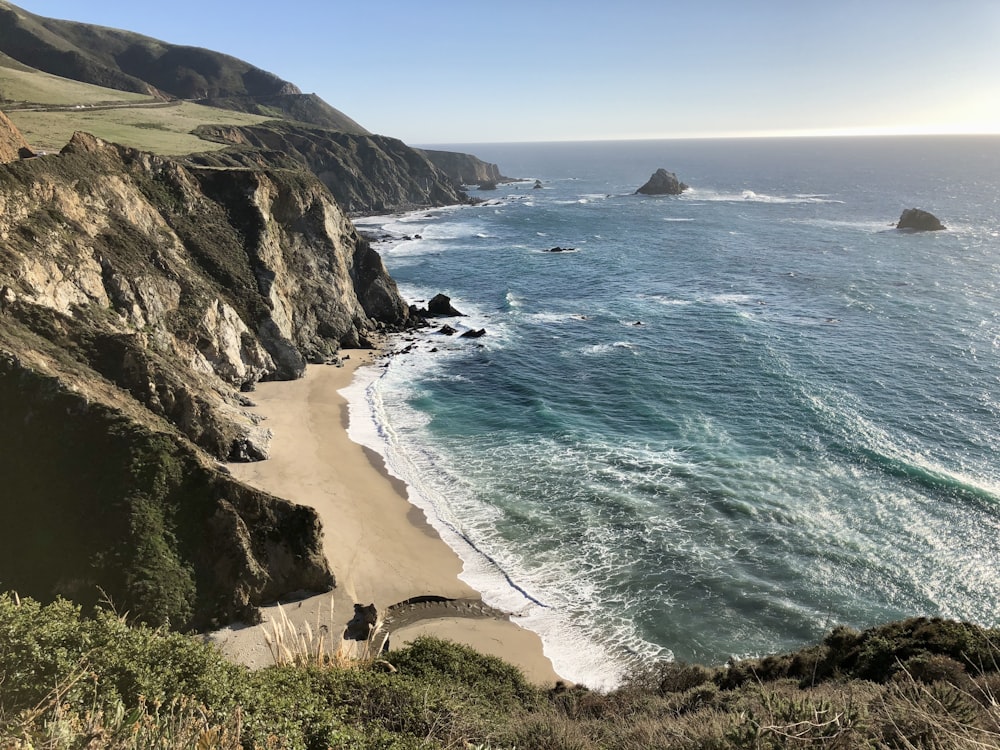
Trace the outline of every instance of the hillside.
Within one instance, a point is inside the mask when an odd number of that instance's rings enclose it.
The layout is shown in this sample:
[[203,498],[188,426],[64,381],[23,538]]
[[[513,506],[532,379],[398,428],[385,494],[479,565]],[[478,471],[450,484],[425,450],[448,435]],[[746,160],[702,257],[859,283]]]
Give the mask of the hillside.
[[292,83],[237,58],[210,50],[172,44],[127,31],[37,16],[0,0],[0,52],[21,64],[59,77],[120,91],[137,93],[163,100],[182,99],[253,114],[288,117],[348,132],[367,133],[358,123],[311,95],[305,95]]

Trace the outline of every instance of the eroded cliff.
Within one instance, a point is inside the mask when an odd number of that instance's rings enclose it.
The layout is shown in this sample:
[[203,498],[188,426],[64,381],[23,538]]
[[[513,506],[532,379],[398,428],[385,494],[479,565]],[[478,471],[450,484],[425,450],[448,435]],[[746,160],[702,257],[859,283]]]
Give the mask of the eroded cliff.
[[289,591],[328,587],[334,582],[321,552],[320,531],[314,512],[238,484],[210,459],[252,460],[266,456],[268,432],[247,410],[247,392],[260,380],[300,377],[307,362],[333,362],[340,346],[367,346],[383,330],[404,325],[408,311],[376,253],[360,238],[327,189],[305,171],[196,168],[78,134],[61,154],[0,165],[0,474],[4,481],[0,510],[8,521],[0,531],[2,586],[45,599],[60,594],[92,602],[102,589],[118,605],[152,622],[198,627],[246,616],[255,605]]
[[247,166],[263,164],[307,169],[316,175],[329,189],[343,208],[353,215],[391,212],[468,202],[461,185],[504,179],[496,166],[465,154],[414,149],[396,139],[383,136],[346,133],[285,122],[274,122],[250,127],[204,126],[195,132],[203,138],[228,144],[229,150],[190,157],[191,163],[208,166]]

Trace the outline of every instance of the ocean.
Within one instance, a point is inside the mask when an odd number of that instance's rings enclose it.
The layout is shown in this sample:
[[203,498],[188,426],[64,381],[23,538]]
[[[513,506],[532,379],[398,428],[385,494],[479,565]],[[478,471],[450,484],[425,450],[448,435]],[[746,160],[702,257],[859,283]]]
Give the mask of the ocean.
[[[481,204],[360,219],[408,301],[421,303],[443,292],[466,317],[446,321],[459,330],[485,328],[482,339],[450,337],[431,331],[396,342],[387,366],[369,369],[349,390],[352,436],[377,450],[466,565],[463,578],[523,625],[539,633],[559,674],[595,688],[610,688],[644,659],[663,658],[709,663],[790,650],[818,641],[836,624],[862,628],[918,614],[1000,624],[1000,137],[939,136],[464,145],[450,147],[498,164],[504,174],[529,180],[471,193]],[[692,187],[680,197],[643,197],[633,193],[661,166]],[[892,228],[903,208],[931,210],[948,228],[944,232],[906,233]]]

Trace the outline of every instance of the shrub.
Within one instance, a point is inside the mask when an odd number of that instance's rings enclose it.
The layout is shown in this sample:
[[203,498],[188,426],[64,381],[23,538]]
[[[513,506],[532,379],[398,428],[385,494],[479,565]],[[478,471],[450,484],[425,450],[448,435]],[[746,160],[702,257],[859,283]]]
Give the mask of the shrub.
[[542,693],[527,681],[519,669],[496,657],[481,654],[470,647],[455,643],[423,636],[418,638],[407,648],[388,653],[387,659],[401,674],[420,679],[439,680],[466,688],[471,695],[480,697],[493,705],[525,708],[538,705]]

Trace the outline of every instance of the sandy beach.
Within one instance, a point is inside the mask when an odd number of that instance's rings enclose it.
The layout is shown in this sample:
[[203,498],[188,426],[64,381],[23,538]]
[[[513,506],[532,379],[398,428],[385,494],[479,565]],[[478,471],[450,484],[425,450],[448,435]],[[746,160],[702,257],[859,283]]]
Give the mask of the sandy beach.
[[[324,627],[337,639],[354,613],[354,604],[373,605],[389,614],[386,628],[393,649],[424,633],[460,642],[513,663],[537,684],[551,684],[560,679],[543,653],[540,637],[510,621],[505,615],[482,605],[478,593],[459,579],[463,563],[428,524],[422,511],[408,502],[405,485],[389,475],[380,456],[351,440],[347,433],[347,402],[338,392],[350,384],[358,366],[372,365],[372,351],[346,351],[344,366],[309,366],[305,377],[297,381],[261,383],[252,398],[273,434],[269,458],[263,462],[228,465],[234,476],[250,485],[317,510],[324,528],[324,550],[337,581],[334,592],[273,607],[264,608],[262,625],[221,630],[212,637],[231,658],[254,667],[270,663],[272,657],[263,637],[271,620],[286,617],[295,629]],[[430,597],[434,600],[399,606],[406,601]]]

